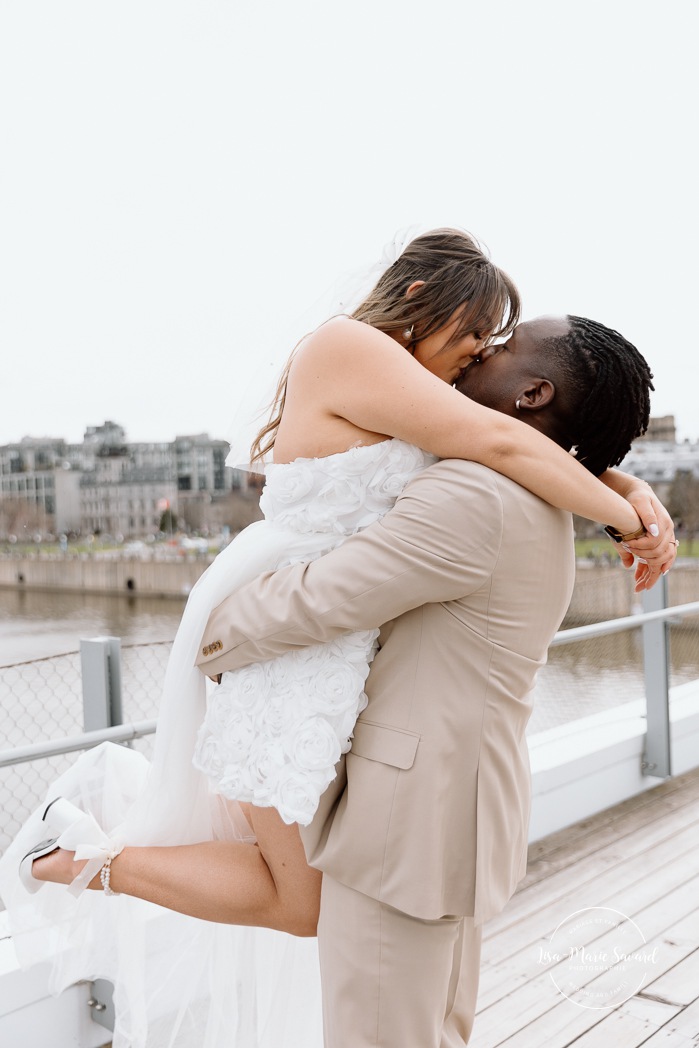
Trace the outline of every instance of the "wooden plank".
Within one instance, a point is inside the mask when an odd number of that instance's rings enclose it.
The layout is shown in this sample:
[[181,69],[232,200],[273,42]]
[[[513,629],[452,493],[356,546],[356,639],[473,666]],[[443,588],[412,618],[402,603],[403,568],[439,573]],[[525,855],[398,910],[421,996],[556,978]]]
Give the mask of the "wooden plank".
[[[485,992],[479,995],[479,1025],[484,1037],[491,1039],[493,1045],[505,1041],[523,1027],[531,1025],[535,1030],[542,1021],[544,1031],[551,1026],[563,1029],[568,1021],[565,1017],[566,1007],[579,1007],[567,1000],[563,1006],[560,994],[551,980],[551,972],[556,970],[554,963],[540,964],[534,955],[522,958],[522,966],[516,975],[521,981],[518,986],[510,973],[496,986],[487,987],[489,974],[487,967],[481,975],[486,987]],[[683,897],[680,905],[667,896],[658,900],[646,912],[642,929],[650,950],[657,944],[660,948],[666,936],[674,946],[660,950],[657,962],[648,968],[650,977],[657,981],[667,971],[676,967],[683,950],[692,957],[699,932],[699,912],[696,908],[696,902],[699,897],[699,875],[676,892]],[[540,1018],[556,1006],[563,1007],[563,1012],[545,1021]],[[667,919],[669,915],[676,913],[678,909],[691,914],[679,921]],[[691,969],[689,965],[686,970],[691,986]],[[683,924],[685,939],[684,948],[681,944]],[[604,946],[605,937],[601,937],[598,944]],[[644,990],[652,993],[652,984]],[[613,934],[605,938],[611,943]],[[576,1020],[579,1027],[583,1020]]]
[[469,1048],[495,1048],[496,1043],[499,1048],[537,1048],[544,1045],[548,1048],[607,1048],[617,1043],[621,1048],[635,1048],[640,1045],[653,1044],[647,1040],[648,1036],[666,1028],[667,1023],[673,1021],[678,1012],[670,1007],[661,1005],[651,1006],[632,999],[626,1004],[611,1012],[582,1008],[565,1001],[544,1015],[537,1021],[518,1031],[506,1040],[492,1043],[473,1041],[469,1042]]
[[[656,978],[693,950],[699,937],[699,912],[696,907],[699,896],[699,874],[685,882],[672,891],[666,891],[658,900],[650,878],[648,885],[654,900],[643,911],[626,914],[637,922],[650,948],[658,944],[662,956],[658,967],[653,966],[649,977]],[[496,1005],[497,1001],[516,994],[522,999],[526,998],[528,984],[534,982],[541,970],[550,971],[554,968],[553,962],[544,963],[541,959],[540,948],[546,949],[549,945],[549,936],[529,943],[515,955],[502,962],[495,960],[486,953],[481,972],[479,1003],[481,1009]],[[590,942],[604,943],[604,936],[597,940],[590,938]]]
[[699,1002],[695,1001],[668,1021],[662,1029],[650,1037],[644,1044],[644,1048],[694,1048],[699,1042]]
[[475,1022],[473,1035],[469,1043],[469,1048],[536,1048],[562,1048],[576,1043],[576,1039],[592,1028],[604,1018],[606,1013],[582,1008],[559,996],[558,1002],[526,1025],[519,1025],[514,1033],[502,1040],[498,1034],[481,1030],[478,1016]]
[[469,1048],[528,1048],[541,1045],[551,1048],[563,1048],[572,1044],[577,1048],[608,1048],[617,1043],[626,1048],[633,1048],[644,1043],[650,1035],[660,1030],[683,1010],[681,1005],[635,996],[611,1011],[582,1006],[564,998],[556,990],[557,1000],[542,991],[538,997],[539,1011],[519,1006],[495,1009],[492,1014],[478,1012]]
[[633,854],[617,861],[616,865],[607,869],[592,868],[566,880],[558,880],[550,892],[538,896],[537,903],[513,916],[510,922],[484,938],[486,944],[493,943],[493,948],[501,954],[508,953],[507,944],[513,944],[521,937],[523,929],[537,929],[540,936],[553,919],[552,927],[568,913],[591,903],[613,905],[613,899],[630,907],[646,904],[649,891],[647,884],[649,877],[654,876],[674,886],[686,879],[696,869],[698,844],[694,844],[697,835],[694,826],[654,847],[647,853]]
[[549,906],[560,884],[568,887],[574,883],[582,886],[589,880],[596,880],[603,871],[624,860],[642,856],[655,847],[690,829],[699,841],[699,803],[692,803],[683,813],[668,814],[651,824],[637,827],[633,833],[623,836],[618,831],[610,842],[573,863],[560,864],[557,869],[551,869],[546,879],[519,890],[502,913],[487,923],[484,934],[486,940],[519,921],[524,914]]
[[504,959],[534,943],[549,937],[559,923],[572,913],[589,906],[611,906],[619,909],[629,918],[653,903],[661,891],[669,892],[688,879],[688,870],[699,870],[699,843],[686,851],[687,840],[696,840],[696,831],[690,829],[652,849],[648,855],[631,857],[606,871],[589,871],[582,883],[574,881],[571,886],[559,884],[558,891],[552,890],[549,903],[521,918],[517,923],[486,939],[483,945],[483,956],[487,959],[496,956]]
[[[699,1042],[699,948],[699,817],[699,774],[697,770],[580,824],[575,829],[561,831],[534,846],[535,877],[515,896],[513,909],[486,926],[478,1014],[470,1048],[568,1048],[609,1048],[610,1044],[626,1048],[686,1048]],[[610,1012],[580,1007],[562,996],[551,980],[549,967],[538,963],[538,945],[546,944],[558,921],[586,906],[609,906],[636,920],[651,949],[657,946],[656,962],[648,974],[651,980],[638,994]],[[592,940],[597,948],[605,945],[605,936]]]
[[[699,949],[696,934],[693,938],[694,950],[648,985],[639,996],[655,999],[674,1005],[686,1006],[699,999]],[[675,955],[681,953],[683,946],[673,940],[671,948],[666,948],[666,952]]]
[[610,857],[620,852],[625,856],[640,853],[690,826],[696,826],[699,819],[699,789],[696,799],[692,799],[680,808],[662,811],[661,817],[635,824],[631,830],[629,823],[623,823],[607,829],[598,835],[596,848],[588,848],[585,854],[580,854],[576,848],[572,847],[568,857],[560,856],[558,862],[549,864],[546,877],[540,882],[532,882],[519,888],[502,916],[489,922],[488,928],[497,928],[498,921],[506,921],[509,915],[521,912],[531,904],[530,900],[544,895],[559,878],[565,879],[566,872],[573,868],[595,868],[595,864],[605,865]]
[[[617,930],[613,929],[596,939],[592,945],[592,956],[614,960],[616,949],[625,952],[641,953],[644,959],[641,963],[631,963],[623,976],[618,976],[619,968],[612,968],[612,980],[607,973],[589,978],[581,994],[571,996],[576,1003],[584,1005],[595,1002],[594,994],[602,990],[605,1000],[610,1001],[616,984],[626,979],[627,987],[623,994],[637,988],[632,997],[671,1006],[676,1012],[699,996],[697,981],[699,954],[696,945],[699,934],[699,909],[695,909],[690,916],[649,938],[643,945],[632,936],[630,941],[621,939]],[[654,908],[657,915],[667,901],[661,898]],[[680,928],[684,928],[684,941],[681,941]],[[596,961],[590,960],[591,973]],[[664,922],[667,918],[661,916],[658,923]],[[555,977],[557,968],[550,970]]]
[[[540,971],[534,979],[529,980],[525,988],[526,994],[518,991],[501,998],[491,1007],[478,1007],[472,1036],[468,1048],[494,1048],[534,1022],[543,1014],[556,1007],[561,1000],[561,996],[553,984],[547,972]],[[566,1002],[571,1009],[576,1005]]]
[[[635,1048],[646,1043],[650,1035],[664,1026],[680,1012],[679,1006],[673,1006],[659,1002],[633,997],[579,1037],[573,1043],[576,1048],[609,1048],[618,1044],[626,1048]],[[549,1042],[548,1048],[552,1048]]]
[[581,838],[574,833],[566,846],[565,838],[558,842],[551,842],[548,838],[546,850],[535,859],[530,856],[527,873],[518,891],[524,892],[559,869],[577,863],[607,846],[632,837],[635,833],[666,824],[671,820],[676,826],[693,820],[699,798],[699,782],[681,793],[658,797],[653,804],[638,805],[621,817],[616,814],[617,809],[609,809],[612,814],[602,813],[607,818],[593,817],[590,821],[589,831]]
[[570,826],[557,831],[529,845],[529,854],[533,865],[541,858],[549,858],[558,850],[565,852],[569,846],[576,848],[581,846],[610,825],[634,817],[638,812],[642,818],[654,818],[653,810],[676,805],[681,806],[699,793],[699,769],[695,769],[682,775],[665,781],[650,789],[635,795],[616,805],[587,817]]
[[539,860],[555,862],[560,852],[564,858],[579,857],[588,846],[594,849],[605,832],[621,823],[634,828],[636,822],[646,823],[660,817],[667,812],[696,801],[699,796],[699,768],[669,780],[652,789],[627,799],[621,803],[556,832],[531,844],[529,848],[529,864],[533,868]]
[[[644,876],[635,883],[610,892],[601,903],[619,910],[640,923],[652,922],[653,927],[666,927],[693,912],[699,897],[699,846],[666,864],[658,866],[648,860],[648,866]],[[602,885],[606,890],[612,886],[611,878],[605,880]],[[646,935],[654,934],[651,928],[642,928]]]

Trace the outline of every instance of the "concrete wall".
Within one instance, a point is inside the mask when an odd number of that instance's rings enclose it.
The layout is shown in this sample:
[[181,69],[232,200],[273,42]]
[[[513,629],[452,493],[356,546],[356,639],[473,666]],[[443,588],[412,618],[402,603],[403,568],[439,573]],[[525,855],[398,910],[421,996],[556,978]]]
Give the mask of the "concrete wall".
[[[41,555],[29,557],[0,556],[0,586],[34,589],[61,589],[106,594],[140,594],[152,596],[181,596],[187,593],[211,561],[212,557],[189,553],[179,560],[132,559],[91,555]],[[633,571],[623,571],[618,565],[592,565],[583,561],[578,564],[575,590],[566,621],[568,625],[605,620],[630,614],[640,609],[640,601],[633,593]],[[699,563],[690,562],[674,567],[669,576],[670,605],[676,605],[699,600]]]
[[182,596],[187,594],[211,561],[211,557],[201,555],[176,561],[144,560],[121,558],[101,558],[87,554],[82,556],[54,557],[0,557],[0,586],[41,590],[52,589],[115,595]]

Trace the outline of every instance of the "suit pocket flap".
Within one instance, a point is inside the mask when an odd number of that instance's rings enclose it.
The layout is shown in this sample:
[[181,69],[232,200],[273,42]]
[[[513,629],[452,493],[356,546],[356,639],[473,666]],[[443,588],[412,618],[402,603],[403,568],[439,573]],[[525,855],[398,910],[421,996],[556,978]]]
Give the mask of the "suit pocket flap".
[[403,769],[408,769],[413,765],[420,736],[415,733],[367,721],[358,721],[355,726],[351,752],[359,756]]

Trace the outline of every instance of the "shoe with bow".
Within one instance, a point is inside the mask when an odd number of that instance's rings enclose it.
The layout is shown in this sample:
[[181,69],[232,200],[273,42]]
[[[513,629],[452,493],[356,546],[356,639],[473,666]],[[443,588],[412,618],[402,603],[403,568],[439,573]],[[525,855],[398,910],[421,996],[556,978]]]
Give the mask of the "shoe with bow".
[[[35,844],[21,860],[19,870],[20,879],[27,891],[33,894],[46,882],[33,877],[32,866],[34,861],[61,848],[75,853],[74,860],[98,860],[98,865],[93,864],[94,873],[119,854],[123,846],[108,837],[89,813],[82,811],[65,798],[59,796],[49,804],[42,815],[42,839]],[[79,894],[83,887],[82,883],[74,894]]]

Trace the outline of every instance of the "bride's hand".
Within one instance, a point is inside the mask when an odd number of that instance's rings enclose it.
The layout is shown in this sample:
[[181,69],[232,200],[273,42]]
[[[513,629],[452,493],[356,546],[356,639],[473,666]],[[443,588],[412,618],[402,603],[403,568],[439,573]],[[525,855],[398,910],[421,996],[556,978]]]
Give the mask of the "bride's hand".
[[[675,562],[678,544],[675,538],[673,522],[668,512],[648,486],[629,493],[626,497],[637,512],[646,529],[646,534],[638,539],[628,543],[621,544],[618,549],[624,567],[631,568],[636,562],[635,581],[635,592],[650,589],[662,575],[669,571]],[[656,536],[651,533],[651,528],[658,531]]]

